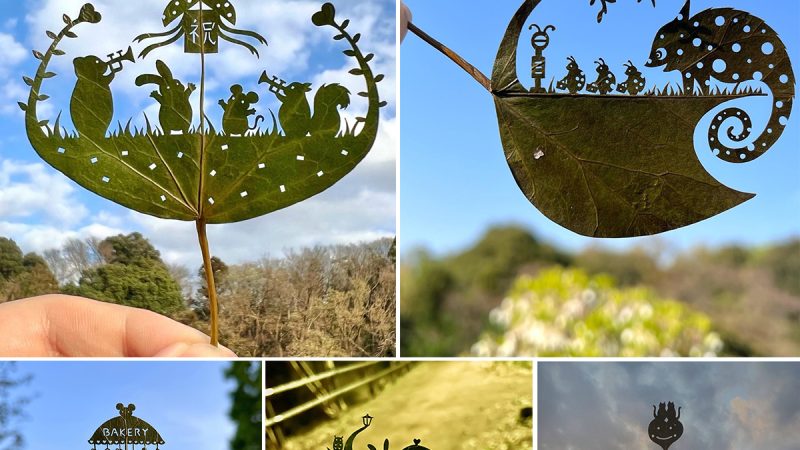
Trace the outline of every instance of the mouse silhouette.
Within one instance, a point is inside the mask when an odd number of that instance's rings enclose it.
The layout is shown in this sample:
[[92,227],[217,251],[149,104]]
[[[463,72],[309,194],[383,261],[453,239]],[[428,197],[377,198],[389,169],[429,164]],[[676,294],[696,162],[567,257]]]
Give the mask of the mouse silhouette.
[[235,83],[230,89],[232,95],[227,102],[220,100],[219,104],[224,111],[222,123],[224,132],[229,135],[243,135],[248,131],[256,129],[260,121],[265,120],[262,115],[257,116],[253,126],[249,128],[249,116],[255,114],[256,110],[250,107],[259,101],[259,97],[257,93],[251,91],[245,94],[241,85]]

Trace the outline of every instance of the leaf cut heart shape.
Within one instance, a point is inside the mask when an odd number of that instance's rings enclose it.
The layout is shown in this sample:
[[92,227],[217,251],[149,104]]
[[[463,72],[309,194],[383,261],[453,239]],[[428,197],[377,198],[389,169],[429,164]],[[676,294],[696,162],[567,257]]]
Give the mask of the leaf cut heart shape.
[[[350,104],[350,91],[337,83],[320,86],[313,100],[313,115],[307,94],[311,89],[311,83],[287,82],[264,72],[258,80],[252,80],[248,90],[238,83],[230,87],[230,98],[218,100],[224,114],[218,131],[208,120],[204,109],[206,56],[217,52],[223,41],[244,47],[257,57],[256,47],[234,36],[250,39],[266,47],[267,40],[255,32],[235,29],[236,13],[230,1],[222,9],[217,2],[191,1],[162,18],[165,26],[178,22],[177,27],[162,33],[149,33],[135,37],[135,42],[169,37],[168,40],[147,46],[139,57],[184,38],[184,53],[199,53],[199,126],[195,125],[190,97],[198,86],[175,78],[167,63],[157,59],[154,72],[136,77],[136,86],[156,86],[150,96],[159,104],[158,124],[145,115],[146,126],[140,129],[127,124],[110,127],[113,114],[112,82],[125,63],[136,63],[131,48],[104,61],[93,55],[74,58],[77,81],[71,97],[70,113],[76,132],[62,128],[60,113],[53,124],[39,117],[39,104],[50,97],[42,94],[43,82],[57,75],[47,69],[52,59],[66,54],[58,45],[66,38],[78,38],[73,30],[81,24],[99,23],[103,16],[90,4],[85,4],[76,20],[64,15],[65,27],[58,33],[46,32],[53,42],[45,52],[33,51],[40,63],[34,78],[23,79],[32,88],[27,102],[19,104],[25,113],[26,129],[31,144],[42,159],[85,188],[130,209],[164,219],[195,221],[206,268],[211,267],[205,224],[221,224],[247,220],[296,204],[328,189],[350,172],[369,152],[377,137],[380,108],[387,104],[380,100],[377,85],[385,76],[374,74],[369,64],[375,55],[362,53],[358,46],[361,35],[348,32],[349,20],[337,21],[334,5],[326,2],[309,20],[318,27],[332,27],[334,40],[343,44],[343,53],[355,63],[349,74],[363,79],[366,88],[357,94],[367,101],[367,113],[350,124],[339,112]],[[277,119],[273,113],[266,129],[258,127],[265,116],[255,116],[258,91],[276,98],[281,103]],[[217,343],[216,294],[210,269],[206,272],[211,304],[211,338]]]

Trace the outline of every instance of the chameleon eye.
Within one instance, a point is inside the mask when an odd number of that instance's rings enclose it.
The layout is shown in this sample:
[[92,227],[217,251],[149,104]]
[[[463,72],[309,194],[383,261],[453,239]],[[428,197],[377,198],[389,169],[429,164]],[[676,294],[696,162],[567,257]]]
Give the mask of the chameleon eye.
[[658,60],[664,60],[667,56],[668,53],[666,49],[662,48],[660,48],[656,50],[656,56]]

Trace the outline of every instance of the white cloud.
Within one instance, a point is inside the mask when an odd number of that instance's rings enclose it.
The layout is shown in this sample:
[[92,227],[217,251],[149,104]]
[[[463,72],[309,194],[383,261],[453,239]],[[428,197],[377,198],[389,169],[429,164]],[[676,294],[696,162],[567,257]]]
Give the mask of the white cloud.
[[53,225],[48,225],[5,222],[0,221],[0,236],[12,238],[24,252],[36,252],[40,254],[46,250],[61,247],[70,239],[84,239],[88,237],[96,237],[100,239],[122,233],[123,230],[108,227],[101,224],[93,224],[72,230]]
[[0,61],[0,86],[2,86],[2,91],[0,91],[0,114],[7,115],[17,115],[21,117],[21,112],[16,102],[28,96],[28,91],[21,81],[21,77],[15,80],[10,78],[13,71],[19,63],[23,61],[28,52],[11,34],[0,32],[0,46],[3,50],[4,56]]
[[0,217],[17,219],[34,218],[41,215],[45,222],[70,227],[79,223],[88,213],[86,207],[79,203],[74,196],[74,189],[63,176],[45,168],[44,164],[39,163],[29,164],[3,160],[0,164]]
[[0,73],[5,74],[9,68],[14,66],[22,61],[28,53],[26,49],[11,35],[7,33],[0,32],[0,48],[3,48],[4,56],[0,62]]

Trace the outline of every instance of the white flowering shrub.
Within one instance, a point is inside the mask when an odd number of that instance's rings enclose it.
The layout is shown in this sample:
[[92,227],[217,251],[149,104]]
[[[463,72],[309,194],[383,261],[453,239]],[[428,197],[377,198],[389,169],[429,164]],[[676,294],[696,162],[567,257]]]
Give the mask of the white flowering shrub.
[[605,276],[589,276],[584,271],[553,268],[540,272],[537,277],[523,276],[517,280],[500,306],[490,312],[490,327],[472,348],[473,355],[486,357],[537,356],[629,357],[664,356],[716,356],[722,351],[723,341],[712,330],[710,319],[704,314],[694,311],[678,301],[662,299],[649,289],[643,288],[617,289],[612,278]]

